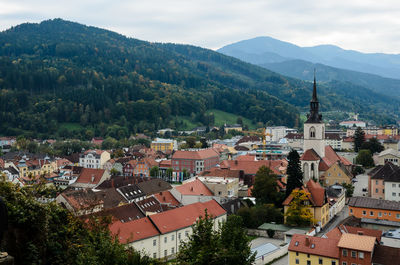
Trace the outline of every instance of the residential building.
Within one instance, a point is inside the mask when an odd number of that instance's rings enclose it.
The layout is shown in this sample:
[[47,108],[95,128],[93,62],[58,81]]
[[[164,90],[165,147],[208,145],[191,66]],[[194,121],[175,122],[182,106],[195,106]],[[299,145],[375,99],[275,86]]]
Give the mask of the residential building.
[[356,127],[365,128],[366,126],[366,122],[362,121],[343,121],[339,123],[339,125],[347,128],[351,128],[353,127],[358,128]]
[[172,189],[172,186],[167,182],[161,179],[153,178],[152,179],[146,180],[138,183],[137,186],[147,195],[145,196],[150,196],[154,194]]
[[293,234],[288,250],[289,256],[289,265],[294,265],[298,264],[305,265],[319,264],[334,265],[339,265],[339,249],[337,245],[339,241],[338,239],[325,238],[319,237],[314,237],[306,235],[298,234]]
[[77,189],[91,188],[95,188],[104,181],[110,178],[110,173],[103,169],[101,169],[83,168],[80,174],[74,183],[70,185],[72,188]]
[[88,150],[81,154],[79,160],[79,166],[86,168],[103,169],[105,164],[110,158],[110,153],[106,151],[102,150],[94,149],[96,150]]
[[155,140],[151,142],[151,149],[155,151],[160,151],[165,153],[170,152],[174,151],[172,150],[177,150],[177,142],[176,140],[168,139],[156,138]]
[[339,259],[341,265],[350,265],[355,264],[368,265],[372,264],[372,258],[375,245],[377,241],[375,237],[371,236],[362,235],[347,233],[343,233],[337,245],[339,248]]
[[354,150],[354,138],[352,137],[344,137],[342,140],[342,150]]
[[381,199],[377,199],[365,197],[351,197],[348,202],[349,214],[358,218],[364,218],[384,220],[400,222],[400,202],[383,200]]
[[234,124],[228,125],[230,124],[225,124],[224,126],[224,130],[226,134],[229,133],[230,130],[233,130],[241,132],[242,130],[242,125],[238,124]]
[[216,196],[221,197],[237,197],[238,195],[239,183],[239,178],[229,178],[213,177],[209,177],[205,176],[207,177],[198,177],[198,181],[199,180],[209,188],[212,193]]
[[285,126],[269,126],[271,127],[266,127],[266,133],[270,134],[270,136],[267,135],[267,141],[278,142],[288,134],[291,133],[297,133],[297,131],[296,129],[292,129]]
[[34,182],[41,176],[45,175],[49,175],[58,169],[56,160],[51,159],[47,156],[43,159],[30,159],[25,156],[17,162],[14,162],[15,166],[17,167],[19,172],[20,178],[24,180],[25,183],[29,184],[33,181]]
[[327,186],[335,184],[344,184],[342,183],[351,184],[352,182],[353,176],[345,166],[339,161],[337,161],[323,173],[322,174],[320,178],[324,186]]
[[146,198],[146,194],[136,185],[135,184],[133,185],[128,184],[127,186],[123,186],[116,189],[123,197],[128,203],[138,202]]
[[219,162],[219,153],[211,148],[206,149],[193,150],[179,150],[174,153],[172,157],[172,166],[173,170],[177,173],[182,173],[186,169],[192,176],[216,166]]
[[373,169],[373,170],[368,173],[369,179],[369,193],[372,198],[383,199],[387,196],[384,195],[387,194],[385,187],[385,182],[390,179],[389,178],[390,176],[396,172],[400,168],[390,162],[388,162],[383,165],[379,165]]
[[171,193],[181,204],[186,205],[191,204],[197,202],[203,202],[208,201],[214,198],[218,200],[218,198],[214,196],[213,192],[202,182],[197,178],[194,180],[186,183],[179,186],[177,186],[170,190]]
[[325,145],[330,145],[333,149],[338,150],[342,150],[342,141],[343,141],[339,134],[340,133],[325,133]]
[[127,222],[116,221],[109,227],[112,234],[117,235],[120,242],[134,248],[139,251],[142,251],[153,258],[163,258],[175,255],[179,250],[181,241],[186,241],[192,233],[192,225],[197,221],[199,217],[203,217],[206,209],[208,214],[213,218],[214,224],[214,229],[217,229],[220,223],[226,221],[226,212],[214,199],[206,202],[199,202],[178,208],[147,216],[147,217]]
[[303,149],[304,143],[304,137],[302,133],[288,133],[285,137],[286,141],[287,139],[288,147],[289,145],[292,149],[299,150]]
[[385,197],[385,201],[386,200],[400,201],[400,168],[398,168],[398,169],[386,178],[384,182]]
[[340,240],[341,236],[346,233],[358,235],[364,235],[372,237],[375,237],[378,243],[382,242],[381,241],[382,235],[382,231],[380,230],[366,228],[351,226],[342,224],[334,228],[327,233],[326,233],[324,237],[338,239],[336,240]]
[[345,206],[346,199],[345,196],[345,189],[340,185],[332,185],[326,188],[326,189],[329,205],[329,219],[333,219],[336,215],[340,213]]
[[[309,180],[301,189],[307,193],[308,200],[307,200],[306,204],[311,206],[310,210],[316,222],[315,224],[323,228],[329,221],[329,202],[328,202],[325,190],[319,183],[312,181],[314,180]],[[285,215],[288,210],[293,199],[293,195],[289,195],[282,204],[284,207],[284,211]],[[295,190],[299,190],[298,188]]]
[[390,162],[396,165],[400,165],[400,151],[392,149],[388,149],[383,151],[377,155],[377,161],[376,165],[383,165],[387,162]]
[[400,248],[396,247],[392,247],[384,245],[375,245],[375,247],[372,259],[372,265],[381,265],[392,264],[400,260]]

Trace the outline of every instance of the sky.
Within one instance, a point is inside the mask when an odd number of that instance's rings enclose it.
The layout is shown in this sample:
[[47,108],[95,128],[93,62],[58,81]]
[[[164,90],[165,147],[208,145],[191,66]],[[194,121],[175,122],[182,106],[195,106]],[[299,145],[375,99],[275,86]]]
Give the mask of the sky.
[[400,1],[394,0],[239,0],[95,0],[0,0],[0,31],[25,22],[37,22],[54,18],[59,18],[115,31],[126,36],[154,42],[168,42],[190,44],[212,49],[217,49],[231,43],[260,36],[269,36],[301,46],[313,46],[323,44],[332,44],[347,49],[369,52],[400,53]]

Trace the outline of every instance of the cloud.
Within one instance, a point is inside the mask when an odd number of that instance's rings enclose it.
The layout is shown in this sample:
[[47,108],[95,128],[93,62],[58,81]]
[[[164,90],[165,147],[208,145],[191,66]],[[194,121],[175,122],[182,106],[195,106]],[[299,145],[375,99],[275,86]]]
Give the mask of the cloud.
[[321,44],[334,44],[346,49],[351,49],[368,52],[400,53],[400,40],[397,36],[400,29],[400,5],[394,0],[351,0],[322,1],[308,0],[250,0],[246,1],[230,0],[118,0],[111,1],[101,0],[77,0],[61,1],[39,0],[34,1],[22,0],[0,0],[0,29],[3,30],[24,22],[40,22],[41,20],[59,17],[85,24],[110,29],[131,37],[157,42],[168,42],[192,44],[212,49],[216,49],[230,43],[258,36],[270,36],[302,46],[311,46]]

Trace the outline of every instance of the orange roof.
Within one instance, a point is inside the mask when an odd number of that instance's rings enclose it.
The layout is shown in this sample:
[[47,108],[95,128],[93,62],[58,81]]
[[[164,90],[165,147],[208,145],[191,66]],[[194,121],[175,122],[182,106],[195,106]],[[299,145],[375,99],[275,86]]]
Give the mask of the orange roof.
[[200,216],[203,217],[206,209],[208,214],[209,215],[215,218],[227,213],[215,200],[211,200],[204,203],[200,202],[188,205],[160,213],[149,216],[149,217],[162,234],[168,233],[183,228],[192,226]]
[[339,258],[339,248],[337,247],[338,241],[337,239],[331,238],[312,237],[306,235],[294,234],[291,240],[288,250],[298,252],[315,255],[327,257],[332,258]]
[[[83,168],[81,173],[76,181],[76,183],[89,183],[98,184],[100,181],[105,172],[105,170],[103,169],[99,169]],[[93,181],[92,178],[92,177],[94,177]]]
[[272,173],[279,175],[283,174],[286,169],[288,163],[286,159],[281,159],[283,160],[260,160],[256,161],[238,160],[224,160],[221,164],[221,168],[229,168],[232,170],[243,170],[245,175],[255,175],[261,166],[265,166],[269,168],[274,172]]
[[209,148],[208,149],[204,149],[195,151],[186,151],[178,150],[173,154],[172,159],[205,159],[213,157],[217,157],[220,155],[219,154],[215,149]]
[[[326,202],[325,190],[319,183],[312,181],[314,180],[310,180],[306,183],[306,187],[302,186],[301,189],[306,192],[310,194],[309,195],[308,197],[311,203],[314,207],[319,207],[323,206]],[[285,205],[289,205],[293,198],[293,196],[289,195],[282,204]],[[299,188],[294,189],[299,191]]]
[[314,149],[310,149],[306,150],[303,154],[300,159],[304,161],[316,161],[321,159],[319,155],[316,153]]
[[346,233],[341,236],[341,237],[338,244],[338,247],[351,249],[363,251],[372,252],[374,248],[376,240],[376,238],[371,236],[352,234]]
[[314,206],[322,206],[324,205],[326,201],[325,190],[318,182],[314,182],[311,178],[306,184],[306,186],[312,197],[315,204]]
[[239,178],[240,178],[240,175],[241,171],[239,170],[233,170],[225,168],[219,168],[215,167],[208,170],[202,172],[201,175],[204,176],[222,177]]
[[246,155],[242,155],[237,157],[236,160],[241,161],[256,161],[256,157],[257,156],[248,154]]
[[160,160],[159,167],[171,167],[172,165],[172,161],[170,160],[162,160],[161,162]]
[[180,202],[172,195],[170,191],[163,191],[155,194],[154,195],[160,203],[165,204],[170,204],[174,206],[179,206],[180,204]]
[[209,190],[207,186],[200,181],[201,180],[196,179],[196,180],[184,184],[177,187],[175,189],[183,195],[196,195],[209,196],[213,196],[213,193]]
[[339,225],[339,226],[333,229],[325,235],[329,238],[335,238],[339,240],[344,233],[356,234],[360,235],[360,234],[374,237],[380,242],[382,234],[381,230],[372,229],[357,227],[343,225]]
[[94,152],[99,155],[100,155],[104,152],[106,152],[104,150],[94,149],[90,149],[92,150],[88,150],[84,152],[84,154],[88,154],[89,153]]
[[152,223],[148,217],[143,218],[127,222],[116,221],[111,224],[109,228],[112,234],[116,236],[117,234],[120,243],[124,244],[136,241],[155,236],[160,235],[157,229]]
[[57,164],[57,167],[61,167],[67,165],[72,165],[73,163],[67,159],[61,158],[63,159],[60,159],[56,160]]
[[319,168],[318,166],[319,171],[326,171],[330,168],[329,167],[325,161],[323,160],[321,160],[319,164]]

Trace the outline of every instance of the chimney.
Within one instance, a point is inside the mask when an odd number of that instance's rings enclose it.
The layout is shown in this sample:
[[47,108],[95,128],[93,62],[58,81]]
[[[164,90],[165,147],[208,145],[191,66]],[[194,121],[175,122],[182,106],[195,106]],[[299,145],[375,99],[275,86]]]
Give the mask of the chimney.
[[307,246],[311,245],[310,244],[310,238],[308,237],[306,237],[305,244]]
[[91,178],[91,182],[94,182],[95,178],[94,174],[92,174]]
[[239,164],[238,163],[237,159],[236,161],[235,159],[235,165]]
[[114,188],[114,179],[111,179],[111,187]]
[[192,186],[190,190],[193,191],[194,191],[193,187]]

